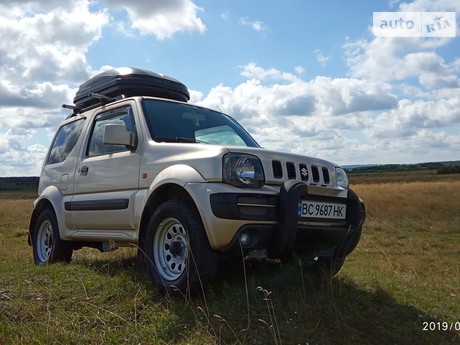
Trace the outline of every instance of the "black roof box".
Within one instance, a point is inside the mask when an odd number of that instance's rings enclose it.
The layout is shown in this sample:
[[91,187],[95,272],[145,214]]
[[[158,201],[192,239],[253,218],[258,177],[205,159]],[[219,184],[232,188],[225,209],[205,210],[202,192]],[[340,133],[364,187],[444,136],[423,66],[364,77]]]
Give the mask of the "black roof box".
[[190,99],[190,95],[186,86],[177,80],[173,78],[146,70],[137,68],[121,67],[105,71],[97,75],[80,85],[73,101],[76,107],[82,109],[97,105],[102,101],[90,94],[94,93],[111,98],[115,98],[124,95],[125,97],[136,96],[151,96],[171,99],[186,102]]

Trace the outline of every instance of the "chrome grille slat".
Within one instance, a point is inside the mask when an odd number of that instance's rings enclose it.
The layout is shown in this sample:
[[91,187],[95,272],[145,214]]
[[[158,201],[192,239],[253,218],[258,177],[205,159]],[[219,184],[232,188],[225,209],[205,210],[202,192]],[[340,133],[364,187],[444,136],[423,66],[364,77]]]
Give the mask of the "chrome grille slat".
[[287,162],[286,165],[286,167],[288,179],[296,179],[296,168],[293,162]]

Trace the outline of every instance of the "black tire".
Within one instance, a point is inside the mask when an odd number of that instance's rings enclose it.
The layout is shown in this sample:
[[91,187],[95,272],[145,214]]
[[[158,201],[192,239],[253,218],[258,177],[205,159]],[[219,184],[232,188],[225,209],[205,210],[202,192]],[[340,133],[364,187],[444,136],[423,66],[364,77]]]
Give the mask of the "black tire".
[[327,256],[320,256],[315,260],[303,260],[302,265],[303,271],[310,272],[323,278],[331,278],[339,272],[343,265],[347,256],[357,247],[362,233],[362,228],[366,215],[365,205],[352,190],[349,190],[349,196],[350,200],[354,200],[356,208],[349,217],[350,229],[343,241],[336,245],[331,254]]
[[51,209],[45,209],[40,214],[35,224],[32,235],[32,242],[34,261],[37,265],[49,264],[59,262],[70,262],[72,256],[73,250],[69,243],[60,239],[58,226],[56,217],[54,213]]
[[339,272],[343,265],[347,256],[355,249],[360,239],[362,231],[362,227],[360,224],[357,229],[352,232],[338,245],[334,249],[331,256],[319,256],[314,260],[302,260],[302,268],[304,272],[312,274],[322,278],[331,278]]
[[345,257],[328,257],[324,256],[322,257],[318,257],[314,260],[302,260],[301,262],[302,270],[306,273],[314,276],[319,278],[326,279],[326,280],[330,279],[338,273],[342,267],[345,261]]
[[160,205],[155,211],[148,225],[144,248],[147,256],[148,271],[151,278],[161,291],[168,294],[186,296],[202,291],[204,285],[214,277],[217,269],[217,253],[211,248],[199,215],[193,204],[184,200],[170,200]]

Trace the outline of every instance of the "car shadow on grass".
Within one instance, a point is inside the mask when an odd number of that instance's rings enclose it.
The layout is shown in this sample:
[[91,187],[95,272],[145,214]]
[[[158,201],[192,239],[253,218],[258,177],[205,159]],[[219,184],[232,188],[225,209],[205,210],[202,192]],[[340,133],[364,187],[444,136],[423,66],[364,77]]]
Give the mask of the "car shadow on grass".
[[[460,332],[450,331],[424,331],[424,323],[441,321],[414,306],[400,304],[386,291],[376,284],[374,288],[367,290],[360,287],[350,278],[339,276],[332,279],[321,279],[304,274],[296,264],[282,264],[275,262],[252,262],[237,260],[223,265],[220,276],[204,289],[206,295],[187,298],[185,302],[180,298],[170,298],[161,294],[152,284],[142,263],[135,257],[116,260],[91,260],[90,267],[99,273],[109,275],[128,274],[135,283],[152,292],[150,299],[142,302],[154,304],[163,299],[168,299],[170,312],[175,313],[179,324],[188,324],[190,330],[196,329],[203,330],[211,337],[213,343],[226,344],[387,344],[460,344]],[[188,336],[176,324],[172,324],[164,332],[164,341],[168,342],[172,339],[176,342]],[[88,265],[88,261],[81,261],[80,264]]]
[[[251,306],[249,319],[254,320],[261,319],[278,331],[272,334],[273,343],[282,343],[275,341],[275,334],[285,344],[426,344],[460,344],[460,332],[450,331],[425,331],[425,323],[438,322],[433,316],[413,306],[399,303],[386,291],[376,283],[372,289],[365,289],[357,285],[351,278],[340,275],[332,279],[324,279],[306,274],[295,264],[285,265],[277,263],[270,264],[254,262],[246,265],[246,279],[239,272],[235,264],[230,278],[225,280],[222,294],[231,294],[238,290],[241,299],[247,293],[240,286],[247,286]],[[242,270],[242,263],[238,269]]]

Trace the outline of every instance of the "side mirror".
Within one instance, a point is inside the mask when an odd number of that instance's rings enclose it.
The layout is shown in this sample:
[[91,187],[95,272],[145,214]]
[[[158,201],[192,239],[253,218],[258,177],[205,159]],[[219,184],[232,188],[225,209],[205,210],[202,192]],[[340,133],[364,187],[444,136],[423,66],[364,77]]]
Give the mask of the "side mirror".
[[103,138],[103,143],[109,145],[124,145],[131,150],[135,148],[135,141],[134,134],[128,130],[127,126],[123,124],[107,124],[104,129]]

